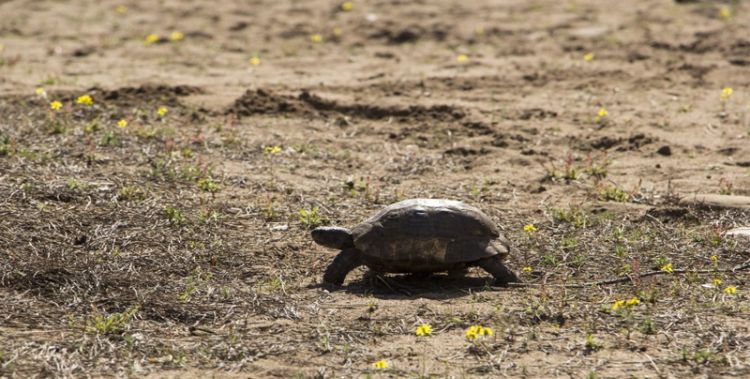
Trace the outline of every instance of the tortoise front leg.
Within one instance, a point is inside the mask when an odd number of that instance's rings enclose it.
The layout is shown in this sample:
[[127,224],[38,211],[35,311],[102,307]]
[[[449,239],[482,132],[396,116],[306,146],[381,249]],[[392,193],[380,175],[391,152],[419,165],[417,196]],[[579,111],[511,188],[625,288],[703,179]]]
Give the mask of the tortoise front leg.
[[477,265],[495,277],[495,284],[499,286],[505,286],[509,283],[514,282],[520,282],[515,273],[514,273],[504,265],[503,261],[500,255],[497,255],[478,260]]
[[353,248],[342,250],[334,259],[325,272],[323,277],[323,281],[328,284],[338,285],[342,285],[348,273],[354,269],[364,264],[361,252]]

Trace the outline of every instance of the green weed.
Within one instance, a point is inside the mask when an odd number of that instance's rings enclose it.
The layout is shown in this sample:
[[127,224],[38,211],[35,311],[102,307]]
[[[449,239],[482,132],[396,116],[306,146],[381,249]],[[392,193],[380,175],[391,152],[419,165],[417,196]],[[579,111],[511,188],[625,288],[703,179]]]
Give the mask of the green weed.
[[318,207],[313,207],[311,210],[301,209],[300,208],[298,217],[300,222],[302,222],[308,229],[312,229],[322,224],[322,220],[318,212]]

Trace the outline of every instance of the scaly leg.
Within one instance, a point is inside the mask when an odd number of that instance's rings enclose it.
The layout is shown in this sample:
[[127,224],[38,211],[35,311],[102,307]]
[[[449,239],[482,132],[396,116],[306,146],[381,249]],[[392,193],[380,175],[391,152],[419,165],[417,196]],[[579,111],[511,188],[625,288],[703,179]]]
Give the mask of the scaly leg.
[[515,274],[505,266],[500,256],[497,255],[479,260],[477,265],[495,277],[495,284],[499,286],[505,286],[509,283],[514,282],[521,282]]
[[325,272],[323,277],[323,281],[328,284],[338,285],[342,285],[348,273],[354,269],[364,264],[361,253],[356,249],[352,248],[342,250],[334,259],[332,263],[328,267]]

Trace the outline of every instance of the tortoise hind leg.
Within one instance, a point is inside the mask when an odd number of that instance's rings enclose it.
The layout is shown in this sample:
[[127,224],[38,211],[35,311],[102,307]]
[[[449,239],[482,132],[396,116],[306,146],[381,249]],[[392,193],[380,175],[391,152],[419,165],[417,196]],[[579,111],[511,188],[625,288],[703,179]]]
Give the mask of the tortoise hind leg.
[[477,265],[495,277],[495,285],[504,286],[512,282],[520,282],[516,274],[506,267],[500,255],[496,255],[478,260]]
[[354,269],[364,264],[361,253],[357,250],[352,248],[342,250],[333,260],[326,270],[323,277],[323,281],[328,284],[338,285],[342,285],[348,273]]

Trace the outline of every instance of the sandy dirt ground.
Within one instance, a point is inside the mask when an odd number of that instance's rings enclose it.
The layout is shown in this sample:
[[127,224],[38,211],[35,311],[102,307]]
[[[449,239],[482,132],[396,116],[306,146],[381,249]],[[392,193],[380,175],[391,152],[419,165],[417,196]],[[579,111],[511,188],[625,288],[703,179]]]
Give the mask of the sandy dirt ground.
[[[561,1],[418,1],[394,0],[322,1],[0,1],[0,377],[202,377],[233,378],[348,377],[709,378],[750,376],[749,239],[724,235],[731,228],[750,225],[750,156],[750,7],[746,2],[565,0]],[[465,278],[449,276],[372,275],[364,267],[354,271],[340,289],[321,285],[322,274],[337,252],[314,244],[308,232],[317,225],[353,226],[388,203],[415,197],[460,199],[485,211],[515,246],[507,262],[524,283],[501,289],[480,269],[472,268]],[[693,194],[723,195],[715,207],[688,201]],[[492,329],[492,335],[469,340],[465,333],[473,324]],[[417,336],[414,331],[423,323],[432,326],[431,336]]]

